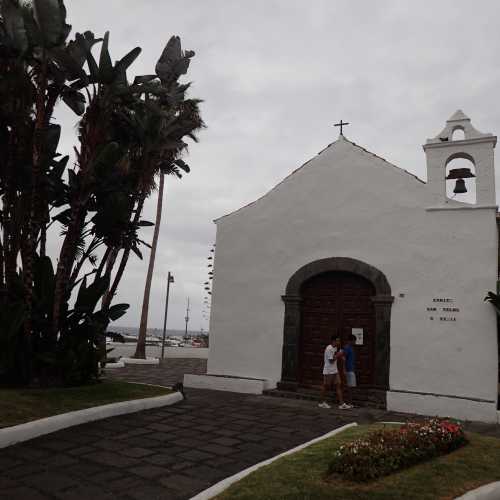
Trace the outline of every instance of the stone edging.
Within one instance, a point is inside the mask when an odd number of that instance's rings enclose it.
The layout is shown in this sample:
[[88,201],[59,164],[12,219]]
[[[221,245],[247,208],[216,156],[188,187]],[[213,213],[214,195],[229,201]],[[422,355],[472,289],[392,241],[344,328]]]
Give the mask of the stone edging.
[[0,449],[47,434],[80,424],[111,417],[170,405],[183,400],[183,396],[179,391],[171,394],[149,398],[138,399],[98,406],[57,415],[10,427],[0,429]]
[[159,365],[160,361],[159,358],[152,358],[150,357],[145,359],[137,358],[126,357],[122,357],[121,356],[120,361],[126,364],[148,365]]
[[484,485],[474,490],[472,490],[457,498],[454,500],[496,500],[500,498],[500,480],[499,482],[495,482]]
[[239,472],[234,475],[224,479],[214,485],[192,497],[190,500],[208,500],[221,493],[230,486],[262,467],[270,464],[280,458],[297,452],[315,443],[335,435],[349,428],[357,426],[357,423],[353,422],[345,425],[319,437],[309,441],[269,459],[265,460]]
[[123,361],[119,361],[117,362],[110,362],[112,363],[107,362],[104,367],[104,369],[109,368],[121,368],[125,367],[125,363]]

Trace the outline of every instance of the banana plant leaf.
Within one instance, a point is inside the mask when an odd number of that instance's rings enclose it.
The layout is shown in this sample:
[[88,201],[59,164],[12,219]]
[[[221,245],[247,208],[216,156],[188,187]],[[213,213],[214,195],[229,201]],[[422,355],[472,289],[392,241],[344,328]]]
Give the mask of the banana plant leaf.
[[32,0],[34,15],[36,21],[39,27],[45,47],[49,48],[53,46],[59,45],[65,41],[71,29],[70,25],[66,24],[66,9],[62,0]]

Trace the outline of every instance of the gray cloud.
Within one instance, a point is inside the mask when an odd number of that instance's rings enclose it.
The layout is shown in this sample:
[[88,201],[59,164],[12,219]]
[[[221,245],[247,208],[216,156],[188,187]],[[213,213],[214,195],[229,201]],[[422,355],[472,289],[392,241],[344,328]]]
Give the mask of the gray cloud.
[[[257,198],[338,136],[332,125],[341,118],[351,123],[345,133],[348,138],[421,177],[425,176],[425,157],[420,145],[440,131],[445,121],[458,108],[462,108],[481,131],[500,131],[498,88],[500,83],[500,40],[495,23],[500,7],[496,1],[482,1],[471,3],[443,0],[429,4],[398,0],[342,2],[322,1],[217,0],[199,1],[66,0],[69,20],[75,30],[91,29],[98,35],[110,29],[112,54],[116,59],[138,44],[144,51],[131,70],[137,73],[150,73],[163,46],[172,34],[180,34],[184,47],[197,51],[187,77],[194,82],[191,94],[205,100],[201,108],[208,128],[200,134],[200,143],[191,145],[188,160],[193,172],[181,180],[168,179],[149,321],[151,327],[161,327],[166,274],[169,269],[176,275],[168,326],[182,329],[186,296],[192,299],[192,328],[207,327],[200,315],[208,252],[216,234],[212,220]],[[117,299],[131,303],[130,313],[120,321],[122,325],[138,325],[147,262],[132,258]],[[74,116],[59,110],[70,130],[64,137],[63,148],[70,152]],[[155,196],[146,204],[145,219],[154,220]]]

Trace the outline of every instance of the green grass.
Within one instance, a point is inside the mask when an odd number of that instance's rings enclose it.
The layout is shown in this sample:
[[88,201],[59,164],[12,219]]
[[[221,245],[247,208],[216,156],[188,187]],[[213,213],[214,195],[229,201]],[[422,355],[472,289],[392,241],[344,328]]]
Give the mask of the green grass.
[[0,428],[19,424],[54,415],[68,412],[121,401],[159,396],[170,393],[170,389],[118,381],[105,381],[101,383],[86,386],[62,388],[32,389],[0,389]]
[[449,500],[483,484],[500,480],[500,439],[473,434],[467,434],[470,443],[457,451],[374,481],[363,484],[349,482],[327,476],[328,463],[333,450],[343,442],[356,438],[382,425],[378,424],[371,426],[360,426],[313,445],[299,452],[281,459],[249,475],[218,496],[217,500],[238,500],[258,498],[262,500],[316,500],[320,499],[365,500]]

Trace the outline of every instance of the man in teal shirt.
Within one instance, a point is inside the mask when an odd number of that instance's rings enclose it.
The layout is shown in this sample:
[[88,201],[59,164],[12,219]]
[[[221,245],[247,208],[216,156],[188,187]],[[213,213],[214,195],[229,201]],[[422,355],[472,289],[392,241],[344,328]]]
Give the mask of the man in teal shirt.
[[355,365],[355,352],[353,346],[356,342],[356,338],[352,333],[348,338],[344,345],[343,350],[345,357],[345,384],[346,388],[345,393],[347,402],[352,406],[352,392],[350,388],[356,387],[356,377],[354,369]]

